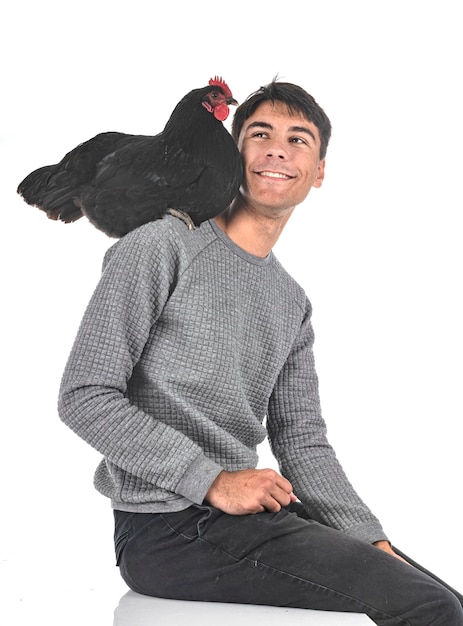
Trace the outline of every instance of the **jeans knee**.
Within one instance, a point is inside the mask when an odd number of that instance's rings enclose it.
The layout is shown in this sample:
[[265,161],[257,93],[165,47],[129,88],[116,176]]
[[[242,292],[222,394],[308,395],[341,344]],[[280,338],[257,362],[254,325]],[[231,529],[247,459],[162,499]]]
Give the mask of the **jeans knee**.
[[457,597],[449,591],[445,590],[445,597],[443,597],[441,601],[442,611],[446,614],[446,619],[442,623],[448,624],[463,625],[463,607],[461,603]]
[[461,603],[456,596],[444,587],[437,587],[433,595],[427,598],[426,602],[419,606],[416,613],[418,618],[417,622],[411,619],[410,624],[425,624],[431,626],[463,626],[463,608]]

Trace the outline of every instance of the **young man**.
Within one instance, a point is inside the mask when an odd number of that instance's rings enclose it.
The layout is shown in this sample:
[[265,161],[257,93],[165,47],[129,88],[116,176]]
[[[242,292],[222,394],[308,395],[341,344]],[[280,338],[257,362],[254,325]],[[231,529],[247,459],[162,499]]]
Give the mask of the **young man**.
[[[327,439],[321,414],[312,348],[311,306],[305,295],[277,261],[271,250],[296,206],[304,200],[312,187],[321,187],[331,127],[327,116],[310,95],[296,85],[274,82],[252,95],[236,112],[232,130],[244,159],[245,179],[240,193],[228,210],[191,233],[172,216],[139,228],[116,243],[106,255],[104,271],[83,320],[63,377],[59,406],[61,418],[104,456],[95,476],[95,488],[111,499],[114,510],[117,561],[124,580],[136,592],[167,598],[263,604],[366,613],[379,625],[463,625],[462,597],[393,550],[378,520],[353,490]],[[281,471],[257,468],[256,447],[267,435]]]

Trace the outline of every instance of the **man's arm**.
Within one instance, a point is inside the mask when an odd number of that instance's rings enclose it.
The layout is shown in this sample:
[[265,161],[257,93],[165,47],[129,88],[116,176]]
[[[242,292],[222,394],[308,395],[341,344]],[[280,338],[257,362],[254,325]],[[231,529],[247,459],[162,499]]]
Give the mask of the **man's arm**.
[[306,313],[298,334],[279,376],[270,400],[267,426],[271,447],[283,475],[290,480],[298,497],[308,512],[311,518],[367,542],[384,541],[388,539],[379,522],[351,485],[326,435],[326,425],[321,412],[318,390],[318,379],[315,368],[313,349],[314,337],[310,319],[311,315],[310,303],[307,303]]
[[97,286],[83,318],[63,375],[58,406],[62,421],[94,448],[104,456],[113,473],[125,471],[138,491],[146,494],[164,490],[183,496],[194,502],[201,503],[208,488],[222,468],[204,455],[201,447],[180,431],[144,412],[137,403],[131,401],[128,394],[128,383],[150,336],[150,332],[167,300],[175,279],[176,261],[170,245],[148,225],[120,240],[107,255],[103,275]]

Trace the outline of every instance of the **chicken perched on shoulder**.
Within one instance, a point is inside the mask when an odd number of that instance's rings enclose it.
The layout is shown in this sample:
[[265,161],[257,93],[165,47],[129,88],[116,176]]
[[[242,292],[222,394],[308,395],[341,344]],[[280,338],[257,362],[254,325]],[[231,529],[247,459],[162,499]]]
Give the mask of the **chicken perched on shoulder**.
[[121,237],[137,227],[171,213],[180,217],[192,228],[222,212],[237,195],[243,176],[242,158],[235,143],[222,122],[229,116],[229,106],[237,104],[228,85],[219,76],[210,80],[208,86],[191,91],[177,104],[162,132],[154,136],[133,135],[116,132],[101,133],[73,149],[57,164],[39,168],[28,175],[19,185],[18,192],[27,203],[44,211],[50,219],[71,223],[85,215],[94,226],[111,237]]

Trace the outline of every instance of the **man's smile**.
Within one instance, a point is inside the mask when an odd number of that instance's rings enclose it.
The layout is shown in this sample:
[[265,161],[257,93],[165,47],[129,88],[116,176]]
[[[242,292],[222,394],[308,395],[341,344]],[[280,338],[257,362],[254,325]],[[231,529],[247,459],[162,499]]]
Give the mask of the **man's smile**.
[[293,178],[292,176],[279,172],[264,170],[265,171],[255,172],[260,176],[274,178],[278,179],[289,180]]

